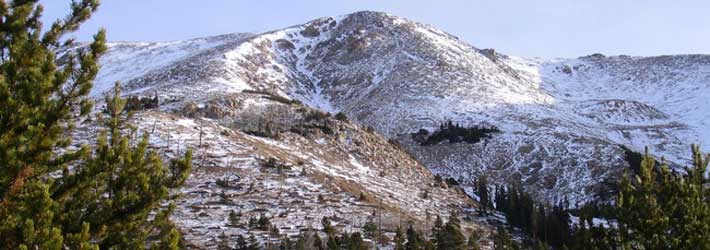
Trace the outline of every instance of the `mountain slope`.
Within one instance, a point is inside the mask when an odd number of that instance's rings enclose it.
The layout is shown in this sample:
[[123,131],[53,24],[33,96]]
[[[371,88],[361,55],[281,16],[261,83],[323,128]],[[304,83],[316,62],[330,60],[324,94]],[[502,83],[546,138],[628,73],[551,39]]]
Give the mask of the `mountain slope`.
[[[213,45],[191,50],[183,57],[146,70],[125,71],[103,71],[98,86],[105,86],[113,75],[132,75],[124,79],[126,88],[134,94],[145,95],[159,94],[166,110],[180,110],[188,101],[203,105],[213,94],[260,91],[298,101],[310,107],[333,113],[343,112],[357,124],[371,127],[390,138],[395,138],[419,160],[436,173],[457,179],[465,186],[471,186],[474,176],[485,173],[499,182],[518,180],[539,197],[553,202],[567,196],[573,202],[587,200],[604,191],[603,182],[617,178],[626,168],[622,144],[638,152],[650,145],[652,152],[674,163],[684,164],[688,143],[704,143],[710,139],[705,109],[700,100],[710,96],[708,56],[696,55],[650,57],[605,56],[595,55],[573,59],[540,60],[506,56],[489,49],[478,49],[432,27],[379,12],[359,12],[348,15],[322,18],[304,24],[255,35],[228,35],[210,39],[219,41]],[[422,146],[415,142],[410,134],[422,129],[433,131],[447,119],[465,126],[497,126],[502,132],[475,144],[443,142],[433,146]],[[109,52],[111,63],[133,59],[113,56],[119,53]]]

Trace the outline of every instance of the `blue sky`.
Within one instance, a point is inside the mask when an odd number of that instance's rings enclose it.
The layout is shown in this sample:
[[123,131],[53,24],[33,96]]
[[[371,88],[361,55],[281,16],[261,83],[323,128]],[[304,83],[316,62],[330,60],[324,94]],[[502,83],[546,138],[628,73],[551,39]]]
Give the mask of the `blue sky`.
[[[175,40],[237,32],[261,32],[303,23],[319,17],[345,14],[361,10],[371,10],[382,11],[432,25],[456,36],[479,48],[494,48],[503,53],[520,56],[549,58],[558,57],[575,57],[598,52],[610,55],[624,54],[633,55],[685,54],[692,53],[710,54],[710,1],[608,0],[584,1],[580,0],[518,1],[441,0],[437,1],[417,0],[343,0],[307,0],[299,1],[279,0],[261,0],[257,1],[235,0],[103,0],[99,12],[74,36],[81,40],[88,40],[99,27],[107,28],[109,41],[156,41]],[[42,1],[46,9],[45,20],[49,21],[62,16],[68,11],[68,0]]]

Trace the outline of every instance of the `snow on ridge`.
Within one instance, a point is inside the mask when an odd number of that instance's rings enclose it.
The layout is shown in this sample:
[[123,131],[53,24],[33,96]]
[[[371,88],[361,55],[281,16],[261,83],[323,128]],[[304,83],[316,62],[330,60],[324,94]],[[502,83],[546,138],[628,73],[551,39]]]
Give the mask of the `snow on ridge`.
[[112,88],[116,81],[126,82],[132,79],[140,76],[150,71],[163,67],[201,51],[221,45],[226,41],[223,37],[230,37],[235,35],[225,35],[221,36],[202,38],[180,41],[158,42],[112,42],[108,43],[108,51],[100,60],[101,69],[98,74],[91,92],[91,96],[97,96]]

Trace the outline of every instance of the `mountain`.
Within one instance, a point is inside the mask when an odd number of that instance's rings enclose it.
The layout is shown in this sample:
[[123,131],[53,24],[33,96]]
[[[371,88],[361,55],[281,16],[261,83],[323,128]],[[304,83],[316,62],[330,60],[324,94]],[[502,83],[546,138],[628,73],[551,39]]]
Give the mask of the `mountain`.
[[[478,49],[436,28],[384,13],[364,11],[337,17],[319,18],[308,23],[259,34],[233,34],[175,42],[143,43],[111,43],[92,94],[99,97],[118,79],[129,96],[159,96],[160,108],[139,114],[137,121],[141,128],[153,131],[156,148],[169,155],[187,147],[196,147],[198,165],[183,192],[183,205],[176,215],[192,237],[203,240],[217,235],[209,227],[223,227],[226,210],[235,209],[267,210],[272,215],[286,214],[286,219],[274,218],[278,225],[300,225],[287,230],[319,225],[317,219],[307,223],[300,219],[325,214],[354,214],[347,228],[367,218],[369,206],[389,207],[390,218],[403,211],[415,220],[426,221],[430,211],[446,211],[453,207],[462,212],[477,205],[455,188],[444,188],[433,174],[456,179],[471,197],[474,178],[485,173],[494,184],[518,180],[538,198],[552,202],[568,198],[574,205],[608,193],[608,184],[629,170],[625,157],[631,151],[643,152],[644,146],[674,165],[685,165],[690,142],[707,146],[710,125],[705,122],[710,114],[700,100],[710,97],[710,56],[694,55],[643,57],[591,55],[572,59],[537,59],[503,55],[492,49]],[[501,131],[479,142],[441,142],[424,146],[415,137],[419,130],[435,131],[447,120],[464,127],[495,127]],[[271,157],[291,168],[286,175],[257,170]],[[241,189],[216,187],[215,179],[237,174]],[[327,192],[332,206],[316,206],[318,193]],[[216,201],[223,190],[228,197],[241,197],[224,205]],[[344,113],[351,122],[345,122],[318,112]],[[259,180],[256,189],[244,189],[247,180]],[[373,197],[369,202],[356,201],[360,192]],[[290,191],[270,194],[268,190],[278,186]],[[486,227],[484,222],[473,222],[466,227]],[[422,198],[425,193],[434,198],[434,203]],[[203,134],[206,146],[195,141]]]

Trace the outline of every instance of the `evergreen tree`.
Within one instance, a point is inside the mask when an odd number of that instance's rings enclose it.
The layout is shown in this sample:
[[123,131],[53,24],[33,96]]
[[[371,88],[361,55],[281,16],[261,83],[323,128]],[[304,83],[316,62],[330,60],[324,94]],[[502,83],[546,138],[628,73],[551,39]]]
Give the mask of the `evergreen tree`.
[[241,212],[237,213],[233,210],[231,210],[229,214],[229,222],[230,226],[238,226],[240,223],[241,216]]
[[432,228],[430,238],[433,244],[436,244],[436,239],[440,231],[443,230],[444,223],[443,222],[443,221],[439,215],[438,214],[435,220]]
[[516,243],[512,240],[510,235],[505,228],[501,227],[498,227],[497,232],[497,233],[494,237],[494,249],[497,250],[511,250],[518,249],[517,243]]
[[395,250],[405,250],[404,243],[404,235],[402,231],[401,227],[398,227],[396,231],[396,233],[394,239],[395,246]]
[[473,231],[472,231],[470,236],[469,236],[467,245],[467,249],[472,250],[479,250],[480,248],[478,241],[480,240],[481,236],[479,231],[475,230]]
[[411,223],[408,227],[406,234],[407,234],[407,241],[405,245],[405,249],[408,250],[417,250],[422,249],[422,240],[418,232],[412,227]]
[[373,239],[376,237],[376,234],[378,230],[377,226],[373,221],[369,221],[365,223],[363,227],[363,233],[364,233],[366,237]]
[[508,206],[507,202],[508,198],[507,193],[504,187],[504,186],[499,185],[496,187],[495,194],[495,208],[500,211],[504,212],[508,210]]
[[355,232],[351,234],[349,245],[347,249],[352,250],[367,250],[368,246],[364,241],[360,233],[359,232]]
[[254,235],[250,235],[249,239],[248,240],[248,244],[246,249],[249,250],[257,250],[261,249],[260,243],[259,242]]
[[249,248],[249,244],[245,238],[241,235],[240,234],[237,238],[236,243],[236,250],[248,250]]
[[476,193],[479,197],[480,209],[484,215],[488,213],[488,209],[492,207],[492,202],[490,199],[490,193],[488,187],[488,183],[487,176],[485,175],[480,175],[476,183]]
[[326,248],[329,250],[338,250],[340,247],[340,245],[338,241],[336,236],[328,236],[328,240],[326,244]]
[[217,247],[218,250],[230,250],[232,249],[229,244],[229,236],[227,236],[224,232],[220,235],[219,240],[220,240]]
[[698,146],[692,145],[692,155],[693,165],[686,169],[687,175],[672,174],[668,166],[664,164],[657,168],[655,159],[646,152],[640,165],[640,173],[632,179],[627,178],[622,181],[617,201],[617,218],[619,225],[618,236],[625,248],[634,247],[648,249],[710,249],[710,181],[707,176],[710,155],[702,154]]
[[313,249],[318,250],[324,250],[323,245],[323,243],[318,233],[316,232],[315,231],[313,236],[314,238],[313,245]]
[[304,234],[302,233],[300,237],[298,239],[295,244],[294,249],[299,250],[303,250],[310,249],[312,248],[307,248],[308,245],[307,244],[310,237],[309,238],[309,234]]
[[460,226],[460,222],[455,214],[452,214],[442,230],[439,231],[436,238],[436,249],[441,250],[466,250],[466,239],[461,231]]
[[330,220],[326,217],[322,217],[321,223],[323,228],[323,232],[324,232],[329,236],[336,236],[335,233],[335,228],[331,225]]
[[14,1],[10,3],[0,0],[0,28],[3,32],[0,40],[0,126],[0,197],[0,249],[145,249],[148,242],[151,248],[176,249],[180,244],[180,234],[168,220],[174,204],[161,209],[161,205],[168,197],[168,189],[182,184],[190,168],[190,153],[183,159],[174,160],[166,168],[156,153],[147,151],[148,138],[146,134],[134,147],[130,142],[131,138],[121,133],[132,129],[126,125],[125,101],[116,95],[107,99],[108,116],[104,122],[106,129],[101,135],[94,150],[85,145],[77,149],[68,147],[72,144],[69,136],[74,128],[74,121],[87,118],[93,106],[88,94],[98,70],[97,59],[106,51],[104,31],[99,31],[91,44],[64,53],[61,67],[54,64],[57,60],[55,52],[60,46],[71,47],[71,39],[61,44],[64,35],[76,30],[98,7],[98,0],[82,0],[71,3],[71,14],[53,24],[44,32],[40,20],[43,8],[34,1]]

